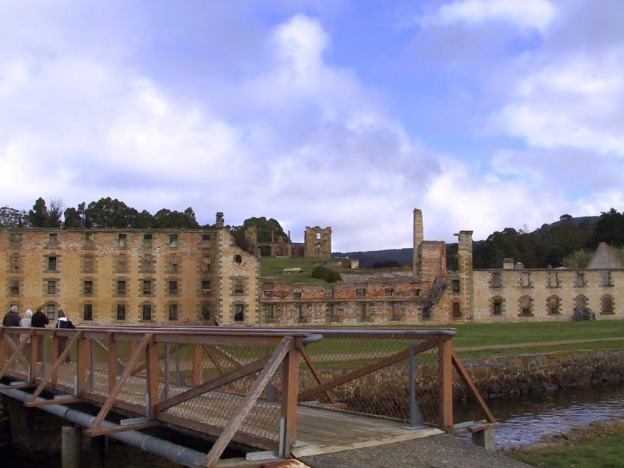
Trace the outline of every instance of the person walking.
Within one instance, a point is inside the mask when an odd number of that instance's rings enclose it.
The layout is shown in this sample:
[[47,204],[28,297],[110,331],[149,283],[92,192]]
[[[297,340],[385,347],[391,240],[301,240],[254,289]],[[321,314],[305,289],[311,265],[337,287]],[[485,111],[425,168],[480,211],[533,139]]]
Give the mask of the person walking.
[[[49,324],[49,320],[47,316],[44,311],[43,307],[39,307],[33,315],[31,322],[31,326],[34,328],[45,328]],[[40,334],[36,337],[37,339],[37,356],[38,362],[43,362],[44,350],[44,336]]]
[[[31,326],[33,312],[29,309],[27,309],[24,317],[20,321],[20,327],[28,328],[32,327]],[[30,341],[30,332],[20,334],[20,342],[28,342],[25,346],[25,352],[28,359],[30,360],[30,350],[31,346]]]
[[[68,319],[63,310],[59,310],[58,315],[58,319],[56,324],[56,328],[61,329],[76,329],[72,322]],[[68,339],[68,338],[64,336],[60,336],[57,338],[58,348],[57,348],[58,352],[57,356],[60,356],[65,349]],[[71,361],[70,355],[68,354],[65,359],[65,363],[70,363]]]
[[9,310],[5,315],[3,319],[2,325],[6,327],[20,327],[20,318],[18,314],[18,308],[16,305],[12,305]]

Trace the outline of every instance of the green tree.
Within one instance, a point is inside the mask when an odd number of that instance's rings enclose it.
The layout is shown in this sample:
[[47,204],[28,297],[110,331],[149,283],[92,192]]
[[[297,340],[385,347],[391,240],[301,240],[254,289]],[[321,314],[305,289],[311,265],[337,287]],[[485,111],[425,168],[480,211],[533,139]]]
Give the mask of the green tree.
[[118,228],[123,229],[136,227],[138,215],[137,210],[129,207],[124,203],[116,199],[114,200],[109,197],[103,198],[96,202],[91,202],[85,210],[84,215],[84,223],[86,228]]
[[83,227],[83,218],[79,210],[75,208],[67,208],[64,213],[64,229],[74,229]]
[[192,208],[188,208],[183,212],[173,211],[166,209],[162,209],[154,215],[153,226],[155,228],[172,228],[193,229],[197,229],[200,227],[195,218],[195,215]]
[[45,200],[41,197],[36,200],[32,210],[29,211],[28,216],[30,223],[32,227],[41,228],[45,228],[49,215]]
[[624,214],[619,212],[612,208],[609,212],[603,212],[596,223],[594,230],[593,236],[589,244],[593,249],[601,242],[605,242],[615,247],[619,247],[624,246]]

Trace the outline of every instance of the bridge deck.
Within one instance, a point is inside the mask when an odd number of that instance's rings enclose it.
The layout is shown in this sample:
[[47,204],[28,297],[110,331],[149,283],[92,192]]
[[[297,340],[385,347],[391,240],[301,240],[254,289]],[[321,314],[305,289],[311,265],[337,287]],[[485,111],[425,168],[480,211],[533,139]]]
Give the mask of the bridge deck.
[[408,428],[405,423],[384,419],[355,415],[300,406],[297,411],[298,429],[298,442],[292,454],[297,457],[308,456],[366,447],[388,444],[408,440],[416,439],[445,433],[441,430],[432,427]]

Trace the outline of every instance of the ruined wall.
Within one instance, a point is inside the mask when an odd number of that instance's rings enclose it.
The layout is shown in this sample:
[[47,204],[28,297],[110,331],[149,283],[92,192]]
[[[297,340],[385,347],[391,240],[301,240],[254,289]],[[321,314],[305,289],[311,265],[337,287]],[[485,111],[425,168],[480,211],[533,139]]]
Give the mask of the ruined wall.
[[257,258],[236,246],[234,240],[227,229],[220,229],[217,233],[218,239],[216,260],[218,264],[218,282],[219,286],[216,291],[218,303],[218,315],[217,320],[219,325],[248,326],[254,326],[258,323],[260,265]]
[[422,311],[428,291],[428,287],[410,277],[383,278],[370,281],[364,280],[333,284],[294,284],[271,279],[264,279],[262,283],[261,303],[262,311],[262,323],[267,324],[275,323],[288,326],[333,325],[357,326],[378,324],[401,323],[417,324],[430,322],[423,319]]
[[330,258],[332,253],[331,248],[331,234],[332,232],[331,228],[322,228],[315,226],[314,228],[306,227],[304,238],[304,258]]

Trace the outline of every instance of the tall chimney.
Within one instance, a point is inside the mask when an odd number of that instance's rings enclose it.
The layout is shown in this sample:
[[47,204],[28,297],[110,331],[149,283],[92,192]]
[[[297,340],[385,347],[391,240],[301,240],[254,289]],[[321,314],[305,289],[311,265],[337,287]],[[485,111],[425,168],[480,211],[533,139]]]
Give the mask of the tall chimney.
[[420,275],[420,266],[421,261],[420,256],[421,247],[424,239],[423,228],[423,224],[422,211],[419,209],[414,209],[413,216],[413,275],[416,277]]

